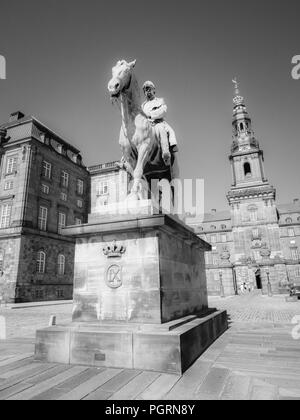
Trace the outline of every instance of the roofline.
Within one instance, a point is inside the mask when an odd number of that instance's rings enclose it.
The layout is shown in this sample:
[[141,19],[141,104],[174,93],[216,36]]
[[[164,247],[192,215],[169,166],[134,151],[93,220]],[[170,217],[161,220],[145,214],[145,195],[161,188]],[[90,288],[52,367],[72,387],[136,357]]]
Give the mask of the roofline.
[[42,128],[47,130],[51,135],[57,139],[69,149],[73,152],[77,154],[81,153],[79,149],[78,149],[68,142],[61,136],[55,132],[46,125],[39,120],[34,116],[30,115],[26,116],[24,116],[21,120],[17,120],[13,122],[9,122],[2,125],[4,127],[8,129],[22,125],[32,122],[36,124]]
[[51,129],[43,123],[33,116],[31,116],[32,120],[33,121],[39,125],[44,128],[49,132],[55,137],[56,137],[64,143],[72,152],[80,154],[80,150],[75,147],[68,142],[63,139],[60,135],[56,133]]
[[109,172],[119,171],[120,169],[120,167],[116,164],[120,162],[121,161],[115,161],[111,162],[108,162],[100,164],[87,167],[88,172],[91,174],[95,174]]

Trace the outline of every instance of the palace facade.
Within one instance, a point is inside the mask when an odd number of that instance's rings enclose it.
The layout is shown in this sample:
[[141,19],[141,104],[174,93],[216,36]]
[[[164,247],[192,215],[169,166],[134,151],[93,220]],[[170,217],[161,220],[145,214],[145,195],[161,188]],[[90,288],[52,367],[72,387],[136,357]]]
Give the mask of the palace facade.
[[67,225],[86,223],[89,209],[89,173],[83,164],[79,150],[72,146],[34,117],[25,115],[20,112],[11,114],[9,121],[0,126],[0,276],[0,301],[13,302],[72,299],[74,254],[74,241],[62,235],[61,229]]

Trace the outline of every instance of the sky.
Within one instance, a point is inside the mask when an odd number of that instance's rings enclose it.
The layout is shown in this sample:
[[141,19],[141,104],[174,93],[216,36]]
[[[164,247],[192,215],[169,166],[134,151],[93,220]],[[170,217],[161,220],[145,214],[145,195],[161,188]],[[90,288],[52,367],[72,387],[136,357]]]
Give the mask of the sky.
[[141,85],[146,79],[155,82],[158,96],[164,97],[168,107],[167,121],[175,128],[179,144],[179,157],[181,178],[203,178],[205,183],[205,208],[227,209],[226,194],[231,184],[231,172],[228,158],[232,140],[232,117],[233,77],[238,77],[255,133],[265,153],[265,167],[270,183],[276,187],[278,203],[285,203],[300,196],[299,175],[300,140],[299,135],[299,119],[300,82],[291,77],[292,57],[300,54],[300,27],[299,22],[300,4],[298,0],[253,0],[246,2],[234,0],[187,0],[178,2],[173,0],[112,0],[39,0],[14,1],[0,0],[1,12],[0,39],[0,54],[5,57],[7,65],[7,79],[0,81],[0,121],[4,123],[12,112],[19,110],[35,116],[65,139],[81,150],[86,166],[120,159],[118,142],[120,116],[117,108],[111,105],[107,87],[113,65],[120,59],[137,59],[136,74]]

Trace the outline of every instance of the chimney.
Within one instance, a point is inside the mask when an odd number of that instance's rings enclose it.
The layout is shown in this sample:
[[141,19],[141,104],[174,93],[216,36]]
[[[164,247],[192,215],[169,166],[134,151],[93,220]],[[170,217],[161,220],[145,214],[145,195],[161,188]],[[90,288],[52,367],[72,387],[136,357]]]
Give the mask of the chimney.
[[299,198],[296,198],[293,200],[294,204],[298,204],[299,202]]
[[17,121],[21,119],[26,115],[24,114],[20,111],[17,111],[15,112],[10,115],[9,122],[13,122]]

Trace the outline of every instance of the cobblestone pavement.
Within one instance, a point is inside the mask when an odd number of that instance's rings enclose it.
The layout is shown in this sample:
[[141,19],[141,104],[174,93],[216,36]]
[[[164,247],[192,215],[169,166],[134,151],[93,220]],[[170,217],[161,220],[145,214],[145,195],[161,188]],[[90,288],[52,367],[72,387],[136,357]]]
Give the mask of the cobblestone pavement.
[[230,328],[204,352],[192,366],[181,376],[125,369],[98,369],[79,366],[71,366],[34,362],[32,359],[35,329],[47,326],[50,315],[56,315],[59,324],[70,321],[72,305],[11,310],[0,308],[0,316],[6,316],[8,340],[0,340],[0,399],[119,399],[130,400],[137,399],[162,400],[300,400],[300,337],[291,335],[294,328],[300,331],[291,321],[295,315],[300,315],[300,302],[287,303],[284,296],[269,297],[255,293],[247,295],[225,298],[209,298],[210,306],[228,310]]
[[237,296],[225,298],[211,297],[209,299],[209,306],[227,310],[231,322],[256,323],[263,323],[268,322],[276,324],[289,324],[295,315],[300,315],[300,301],[296,302],[286,302],[284,295],[274,295],[273,297],[269,297],[258,292],[253,292],[253,293]]
[[0,307],[0,316],[4,317],[6,322],[6,334],[7,338],[19,338],[21,337],[34,338],[37,329],[48,327],[50,316],[52,315],[56,315],[58,324],[63,324],[71,321],[72,311],[72,304],[64,304],[66,305],[49,306],[45,306],[33,308],[7,309],[4,307]]

